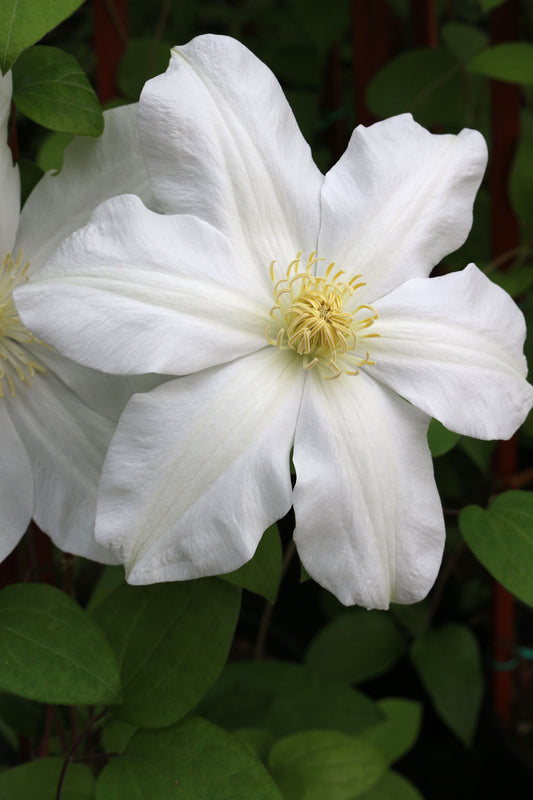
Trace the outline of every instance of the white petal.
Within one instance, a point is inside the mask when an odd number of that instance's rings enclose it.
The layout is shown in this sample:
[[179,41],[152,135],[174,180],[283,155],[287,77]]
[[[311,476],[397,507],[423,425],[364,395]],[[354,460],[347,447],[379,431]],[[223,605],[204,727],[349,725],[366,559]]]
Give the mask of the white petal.
[[140,99],[139,123],[142,145],[155,196],[167,213],[191,213],[209,222],[248,250],[251,261],[262,267],[267,279],[269,264],[274,258],[288,265],[300,249],[315,250],[319,223],[319,193],[323,177],[312,161],[311,152],[302,135],[280,87],[270,70],[239,42],[225,36],[203,35],[184,46],[173,48],[168,71],[147,83]]
[[461,272],[430,279],[416,279],[408,282],[374,304],[380,318],[374,327],[381,337],[372,340],[371,358],[377,363],[367,368],[370,374],[387,384],[408,400],[453,431],[482,439],[509,438],[524,420],[533,403],[533,389],[526,381],[526,362],[522,352],[525,335],[525,325],[523,315],[507,293],[493,283],[472,264]]
[[95,542],[94,531],[97,487],[106,450],[115,426],[106,418],[86,407],[75,394],[51,373],[47,372],[34,376],[31,387],[22,386],[13,398],[4,399],[14,424],[31,461],[34,485],[34,505],[33,516],[37,523],[52,539],[56,545],[65,551],[105,563],[116,563],[114,556]]
[[265,528],[287,512],[291,504],[289,457],[304,377],[299,359],[272,347],[224,366],[164,384],[148,394],[135,396],[126,408],[112,442],[102,473],[96,532],[98,540],[115,551],[125,565],[130,583],[138,584],[187,579],[232,571],[250,559]]
[[4,560],[19,542],[31,520],[33,503],[33,480],[29,461],[23,446],[15,430],[4,402],[0,399],[0,561]]
[[361,302],[372,302],[410,278],[426,277],[443,256],[455,250],[464,242],[472,223],[472,205],[486,165],[486,144],[478,132],[466,129],[457,136],[431,134],[405,114],[382,121],[367,128],[359,125],[354,131],[347,151],[325,178],[322,194],[322,221],[319,251],[329,261],[333,260],[349,274],[362,274],[368,285],[360,294]]
[[107,417],[112,421],[117,422],[126,404],[134,393],[149,391],[162,382],[163,378],[157,375],[140,375],[130,376],[110,375],[85,367],[62,356],[51,348],[35,346],[33,350],[36,357],[47,370],[53,373],[79,397],[83,404],[100,414]]
[[7,127],[11,108],[12,86],[12,77],[10,71],[4,76],[0,75],[0,265],[7,252],[13,249],[19,217],[20,205],[20,182],[18,168],[13,166],[12,154],[7,142]]
[[91,367],[108,372],[127,374],[154,372],[162,374],[182,374],[211,366],[264,347],[272,298],[247,277],[246,266],[238,263],[225,237],[211,226],[194,217],[157,215],[145,208],[135,196],[122,196],[108,201],[96,211],[89,225],[68,239],[36,277],[13,294],[23,323],[41,338],[69,357]]
[[444,523],[426,437],[429,418],[362,373],[355,377],[343,376],[330,382],[310,373],[305,389],[296,431],[293,457],[297,475],[294,497],[296,520],[295,541],[304,566],[314,579],[332,592],[346,605],[357,604],[369,608],[387,608],[390,602],[409,603],[421,600],[432,586],[440,564],[444,540]]
[[101,137],[77,137],[65,150],[63,168],[59,175],[50,172],[41,179],[26,202],[22,211],[16,247],[22,247],[26,260],[30,259],[32,270],[41,266],[67,236],[87,223],[95,207],[108,198],[125,193],[137,194],[149,205],[154,203],[150,190],[148,176],[140,150],[137,123],[137,104],[105,111],[105,128]]

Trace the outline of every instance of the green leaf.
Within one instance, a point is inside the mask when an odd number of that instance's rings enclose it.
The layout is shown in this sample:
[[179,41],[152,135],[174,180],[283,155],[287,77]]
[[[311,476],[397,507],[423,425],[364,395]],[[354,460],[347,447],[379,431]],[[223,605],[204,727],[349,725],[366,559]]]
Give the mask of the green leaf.
[[281,572],[281,563],[282,555],[280,538],[277,525],[273,524],[264,533],[253,558],[236,571],[219,577],[225,580],[260,595],[274,604],[277,594]]
[[400,18],[400,19],[409,17],[411,13],[410,3],[409,0],[388,0],[388,4],[393,10],[396,16]]
[[297,733],[280,740],[273,745],[268,762],[269,768],[282,792],[284,800],[350,800],[371,788],[386,771],[386,762],[376,748],[366,742],[336,731],[316,730]]
[[460,124],[463,118],[462,101],[463,81],[458,63],[450,53],[442,48],[408,50],[387,63],[371,80],[367,92],[366,99],[369,109],[377,116],[383,118],[405,112],[412,112],[416,120],[427,127],[442,124],[451,125],[455,123]]
[[[491,280],[502,288],[515,299],[525,293],[533,284],[533,272],[530,265],[517,264],[510,269],[505,271],[497,271],[491,272],[489,276]],[[533,223],[533,191],[531,191],[529,202],[531,205],[531,223]],[[529,157],[533,159],[533,146]],[[533,170],[530,170],[530,175],[533,180]],[[533,190],[533,181],[532,179],[531,188]],[[525,162],[522,167],[526,169]]]
[[305,659],[307,665],[328,676],[350,683],[357,683],[380,675],[388,671],[404,654],[406,647],[406,638],[388,614],[380,611],[370,611],[360,608],[355,608],[337,617],[320,630],[308,649]]
[[60,23],[82,4],[83,0],[26,0],[0,0],[0,69],[4,75],[10,68],[23,50],[35,43]]
[[83,135],[98,136],[103,132],[104,124],[103,113],[99,102],[79,64],[73,56],[59,49],[43,46],[36,46],[23,53],[13,70],[13,100],[18,109],[29,118],[43,126],[54,130]]
[[385,716],[384,720],[363,730],[358,734],[359,738],[371,743],[382,753],[388,763],[392,763],[400,758],[414,746],[420,732],[422,708],[420,703],[410,700],[398,698],[388,698],[378,701],[378,706]]
[[349,4],[344,2],[329,4],[327,14],[327,24],[325,24],[324,5],[323,0],[293,0],[289,5],[290,13],[294,15],[299,30],[308,37],[314,48],[319,52],[326,52],[337,42],[342,39],[350,24],[350,13]]
[[239,612],[240,594],[237,588],[216,579],[202,579],[194,581],[167,583],[143,587],[121,586],[105,598],[96,608],[94,613],[112,644],[121,668],[123,684],[123,702],[113,710],[117,717],[144,727],[161,727],[170,725],[192,709],[216,679],[226,660]]
[[409,605],[395,604],[391,604],[390,611],[395,618],[406,631],[415,636],[417,636],[425,632],[428,624],[428,601],[425,599],[415,604]]
[[459,434],[452,432],[447,429],[436,419],[432,419],[429,426],[428,433],[428,443],[433,457],[438,457],[450,451],[456,444],[459,439]]
[[459,446],[468,456],[478,468],[482,474],[486,474],[490,467],[496,442],[491,441],[480,440],[465,436],[459,436]]
[[533,607],[533,493],[522,491],[509,491],[501,494],[492,502],[487,511],[478,506],[472,505],[462,510],[459,519],[459,527],[463,537],[474,554],[487,570],[504,586],[518,598]]
[[471,616],[479,613],[483,613],[489,606],[491,601],[492,589],[491,585],[487,581],[476,578],[472,578],[462,580],[458,590],[455,602],[458,610],[463,616]]
[[[524,110],[521,116],[520,137],[517,144],[511,170],[509,185],[509,194],[513,209],[524,227],[528,233],[533,231],[533,114],[529,110]],[[506,272],[497,274],[505,276]]]
[[136,731],[138,727],[130,723],[125,722],[111,715],[107,716],[101,728],[101,743],[103,748],[106,752],[121,753],[125,750],[129,742]]
[[310,728],[333,729],[349,734],[354,734],[383,718],[376,705],[363,694],[342,683],[326,678],[308,667],[284,662],[266,661],[234,663],[228,665],[217,683],[199,706],[198,711],[212,721],[230,730],[246,727],[262,727],[278,735],[284,735]]
[[0,718],[12,729],[20,735],[36,739],[41,736],[44,728],[45,720],[46,706],[42,704],[5,692],[0,692]]
[[455,624],[449,624],[427,633],[414,642],[411,652],[411,658],[419,676],[429,695],[436,710],[443,720],[465,745],[470,745],[474,736],[483,690],[483,679],[478,642],[468,628]]
[[[35,760],[7,770],[0,773],[0,796],[6,800],[56,800],[58,783],[64,761],[60,756]],[[61,800],[91,800],[94,796],[94,778],[88,767],[82,764],[71,764],[67,769],[61,793]]]
[[87,611],[93,613],[97,606],[115,590],[119,587],[125,585],[125,574],[124,567],[120,565],[109,565],[104,567],[94,587],[90,598],[86,607]]
[[320,589],[320,604],[322,609],[328,618],[332,619],[342,614],[346,613],[346,606],[341,603],[335,596],[325,589]]
[[130,100],[137,101],[147,80],[161,73],[165,72],[169,64],[171,47],[167,43],[157,42],[150,38],[135,38],[129,40],[127,48],[119,64],[117,75],[117,83],[120,93]]
[[101,630],[91,617],[64,593],[49,585],[25,583],[7,586],[0,593],[0,687],[23,697],[49,703],[72,704],[113,703],[120,699],[121,691],[118,667],[111,648]]
[[486,13],[499,6],[503,5],[506,0],[479,0],[479,3],[483,11]]
[[369,791],[357,796],[359,800],[423,800],[422,796],[413,784],[401,775],[393,771],[388,771]]
[[457,59],[463,63],[470,61],[477,54],[487,48],[489,42],[489,38],[486,34],[475,27],[456,22],[451,22],[443,25],[440,32],[443,41],[448,49]]
[[145,730],[137,732],[128,745],[124,755],[111,761],[104,769],[97,783],[96,800],[115,800],[119,798],[139,798],[165,800],[281,800],[281,796],[273,780],[259,760],[229,734],[200,718],[190,718],[174,726],[161,730]]
[[39,165],[29,159],[24,158],[20,158],[17,163],[19,168],[21,187],[21,206],[23,206],[27,198],[42,176],[43,172]]
[[43,171],[55,170],[60,171],[63,165],[63,158],[65,149],[69,145],[73,138],[73,134],[55,131],[49,133],[39,148],[37,155],[37,162]]
[[248,727],[250,728],[243,728],[233,731],[233,735],[248,749],[258,757],[263,763],[267,762],[268,756],[272,746],[276,740],[275,736],[272,732],[262,728]]
[[525,42],[515,42],[496,45],[487,49],[477,55],[467,66],[470,71],[492,78],[528,86],[533,85],[533,45]]

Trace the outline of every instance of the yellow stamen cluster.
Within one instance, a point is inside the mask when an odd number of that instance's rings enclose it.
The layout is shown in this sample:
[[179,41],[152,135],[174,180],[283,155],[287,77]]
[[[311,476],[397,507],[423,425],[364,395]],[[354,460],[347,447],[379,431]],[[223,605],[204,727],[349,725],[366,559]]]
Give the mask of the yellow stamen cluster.
[[6,391],[14,398],[17,379],[26,385],[31,386],[31,379],[36,372],[43,372],[44,368],[33,360],[30,353],[23,345],[34,343],[43,344],[34,337],[22,323],[17,313],[12,297],[12,293],[15,288],[28,280],[27,272],[29,267],[29,262],[23,263],[21,250],[15,261],[9,252],[1,263],[0,272],[0,399],[5,396]]
[[303,356],[303,368],[308,370],[318,366],[324,378],[338,378],[341,374],[358,375],[360,366],[375,364],[370,359],[368,350],[360,350],[361,340],[379,336],[379,334],[365,332],[379,316],[371,306],[355,304],[353,297],[357,290],[365,285],[361,275],[356,275],[347,282],[339,280],[344,274],[343,270],[335,271],[335,262],[331,262],[323,275],[313,275],[313,269],[318,262],[326,260],[317,256],[315,251],[310,254],[306,264],[302,269],[300,252],[289,265],[284,276],[278,279],[275,260],[270,264],[270,273],[274,288],[275,303],[270,312],[273,322],[267,329],[267,339],[269,343],[282,349],[291,349]]

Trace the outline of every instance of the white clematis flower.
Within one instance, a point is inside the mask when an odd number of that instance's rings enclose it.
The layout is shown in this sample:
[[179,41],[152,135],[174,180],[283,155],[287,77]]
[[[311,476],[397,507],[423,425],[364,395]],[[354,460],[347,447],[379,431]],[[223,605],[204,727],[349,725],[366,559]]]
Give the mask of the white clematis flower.
[[[152,371],[182,376],[128,402],[106,458],[100,487],[96,535],[126,566],[129,582],[140,584],[231,572],[252,557],[264,529],[295,505],[295,542],[308,573],[345,603],[386,609],[390,601],[417,602],[433,584],[443,551],[444,525],[426,437],[429,414],[459,433],[486,438],[510,437],[533,403],[523,355],[524,319],[512,300],[473,265],[456,274],[428,279],[432,266],[463,243],[471,226],[472,205],[486,162],[486,144],[477,132],[466,130],[458,135],[431,135],[406,114],[354,132],[345,155],[325,177],[317,169],[279,86],[269,69],[237,42],[226,37],[202,36],[173,51],[168,71],[145,85],[139,112],[141,144],[153,191],[163,215],[151,213],[135,196],[116,197],[98,208],[89,225],[66,241],[31,285],[17,292],[16,302],[24,322],[75,360],[111,372],[128,374]],[[291,447],[298,480],[292,491],[289,466]]]
[[20,320],[11,297],[15,288],[26,283],[35,269],[42,265],[64,237],[87,222],[95,206],[116,192],[130,191],[151,200],[148,178],[139,150],[135,107],[118,109],[107,114],[105,132],[100,140],[76,139],[66,152],[63,171],[58,177],[48,174],[39,183],[20,212],[20,179],[7,144],[7,126],[11,103],[11,73],[0,80],[0,370],[0,561],[7,556],[23,535],[31,518],[64,550],[105,562],[117,562],[117,556],[94,541],[97,486],[105,453],[124,403],[141,384],[128,379],[106,376],[66,360],[34,336]]

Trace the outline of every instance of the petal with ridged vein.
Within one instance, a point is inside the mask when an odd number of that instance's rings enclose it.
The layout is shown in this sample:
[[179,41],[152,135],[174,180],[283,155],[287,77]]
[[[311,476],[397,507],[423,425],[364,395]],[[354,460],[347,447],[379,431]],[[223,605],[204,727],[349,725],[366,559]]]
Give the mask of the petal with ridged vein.
[[422,599],[432,586],[440,565],[444,540],[444,525],[441,506],[433,475],[432,463],[426,437],[429,418],[365,374],[352,377],[346,376],[327,382],[312,374],[308,377],[296,430],[293,459],[297,475],[294,497],[296,527],[294,537],[300,558],[310,575],[347,605],[356,604],[369,608],[388,608],[390,602],[411,603]]

